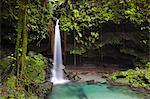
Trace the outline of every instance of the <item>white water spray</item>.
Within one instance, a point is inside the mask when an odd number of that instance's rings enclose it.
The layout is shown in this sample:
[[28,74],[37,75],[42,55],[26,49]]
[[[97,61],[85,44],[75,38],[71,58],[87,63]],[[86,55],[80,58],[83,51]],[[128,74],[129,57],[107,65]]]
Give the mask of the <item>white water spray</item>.
[[51,82],[53,82],[53,84],[63,84],[69,82],[69,80],[65,80],[64,78],[64,74],[63,70],[65,67],[62,63],[62,56],[61,43],[60,32],[58,22],[59,24],[59,20],[57,20],[55,28],[55,32],[54,45],[54,57],[53,58],[54,62],[53,62],[52,77]]

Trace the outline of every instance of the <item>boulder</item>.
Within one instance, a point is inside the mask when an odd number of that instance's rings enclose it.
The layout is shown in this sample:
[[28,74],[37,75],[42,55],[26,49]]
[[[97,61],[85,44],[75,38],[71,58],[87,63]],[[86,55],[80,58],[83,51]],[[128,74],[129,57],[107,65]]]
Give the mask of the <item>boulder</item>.
[[65,76],[66,78],[72,81],[79,81],[81,79],[78,75],[77,72],[66,72],[64,69]]
[[35,90],[36,90],[36,94],[39,96],[44,96],[48,93],[52,91],[53,85],[53,83],[49,82],[44,82],[44,83],[36,85]]
[[108,78],[109,76],[109,74],[104,74],[103,73],[102,78]]
[[86,81],[86,82],[88,85],[96,83],[95,82],[95,80],[88,80],[90,81]]

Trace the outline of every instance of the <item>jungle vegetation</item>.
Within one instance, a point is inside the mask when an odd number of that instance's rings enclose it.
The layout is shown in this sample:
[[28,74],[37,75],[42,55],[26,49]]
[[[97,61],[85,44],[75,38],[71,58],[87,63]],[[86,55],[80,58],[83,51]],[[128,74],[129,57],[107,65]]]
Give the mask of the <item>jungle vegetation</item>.
[[[36,47],[42,46],[42,42],[47,41],[48,48],[44,51],[48,50],[48,53],[53,53],[54,29],[56,19],[60,19],[60,27],[62,38],[63,48],[64,62],[68,61],[67,60],[67,55],[72,55],[74,65],[78,64],[78,57],[97,57],[94,59],[100,63],[107,57],[111,57],[111,59],[120,60],[128,60],[127,64],[131,67],[140,69],[140,71],[136,70],[133,70],[125,72],[121,72],[112,76],[113,81],[117,79],[117,75],[122,75],[129,80],[127,81],[137,86],[143,86],[147,88],[150,86],[141,79],[145,77],[150,82],[150,74],[149,70],[150,66],[149,55],[149,49],[150,45],[149,43],[150,37],[149,35],[150,29],[149,25],[150,21],[150,14],[149,10],[150,8],[148,0],[2,0],[1,5],[1,49],[0,51],[1,55],[0,70],[1,76],[0,76],[3,89],[1,93],[6,97],[12,98],[12,99],[16,97],[20,99],[33,95],[37,95],[37,91],[34,86],[45,82],[46,78],[46,74],[45,70],[48,64],[48,59],[42,55],[42,53],[38,51],[32,52],[34,51],[30,49],[29,45]],[[132,75],[140,76],[140,80],[133,80],[136,78]],[[143,76],[142,77],[140,72],[142,72]],[[130,78],[128,75],[131,73]],[[147,72],[146,74],[143,72]]]

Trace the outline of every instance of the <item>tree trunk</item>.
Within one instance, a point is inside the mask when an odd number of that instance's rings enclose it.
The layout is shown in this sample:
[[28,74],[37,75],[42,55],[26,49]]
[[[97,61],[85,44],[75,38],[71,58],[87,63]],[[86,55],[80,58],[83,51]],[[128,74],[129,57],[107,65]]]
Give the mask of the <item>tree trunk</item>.
[[[22,11],[20,10],[18,23],[17,24],[17,37],[15,49],[16,65],[16,70],[17,78],[19,78],[19,74],[20,70],[19,72],[20,65],[20,61],[19,63],[20,59],[19,54],[19,50],[21,46],[20,47],[21,42],[21,38],[22,28]],[[18,82],[18,81],[17,80],[17,82]]]
[[49,36],[49,40],[50,50],[53,55],[54,47],[54,28],[53,23],[51,17],[49,20],[48,28]]
[[27,47],[28,35],[27,31],[26,20],[27,19],[26,16],[27,18],[26,13],[26,7],[24,8],[23,19],[23,36],[22,49],[22,59],[21,60],[22,64],[20,72],[20,78],[22,78],[22,74],[24,69],[26,66],[26,59]]
[[51,52],[53,55],[54,49],[54,30],[51,34]]

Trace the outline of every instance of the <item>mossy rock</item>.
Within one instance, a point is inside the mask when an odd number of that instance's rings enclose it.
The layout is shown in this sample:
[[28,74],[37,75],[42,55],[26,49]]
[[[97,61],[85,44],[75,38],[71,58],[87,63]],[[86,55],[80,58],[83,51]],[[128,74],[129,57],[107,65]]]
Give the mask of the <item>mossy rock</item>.
[[111,78],[114,82],[118,82],[119,83],[131,85],[135,87],[139,87],[147,89],[150,89],[150,69],[144,69],[140,70],[142,69],[138,69],[136,70],[131,70],[120,72],[113,73]]
[[52,91],[53,83],[49,82],[46,82],[42,84],[39,84],[35,90],[37,91],[35,91],[38,96],[44,96],[46,94],[51,92]]
[[128,80],[126,79],[118,79],[114,82],[125,84],[125,85],[129,84]]

